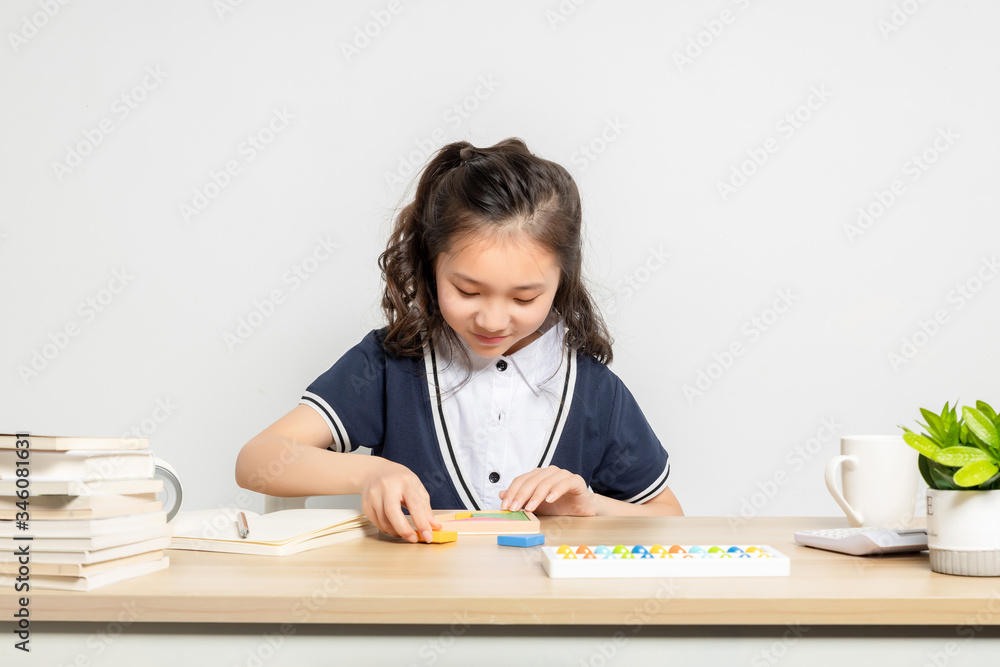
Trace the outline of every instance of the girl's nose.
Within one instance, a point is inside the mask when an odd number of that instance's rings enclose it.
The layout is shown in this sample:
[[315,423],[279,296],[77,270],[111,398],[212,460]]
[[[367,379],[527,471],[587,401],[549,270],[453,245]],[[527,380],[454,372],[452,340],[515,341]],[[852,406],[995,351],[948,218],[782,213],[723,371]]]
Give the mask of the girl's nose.
[[507,310],[499,304],[486,302],[476,314],[475,323],[479,327],[484,331],[491,333],[499,333],[506,329],[510,320]]

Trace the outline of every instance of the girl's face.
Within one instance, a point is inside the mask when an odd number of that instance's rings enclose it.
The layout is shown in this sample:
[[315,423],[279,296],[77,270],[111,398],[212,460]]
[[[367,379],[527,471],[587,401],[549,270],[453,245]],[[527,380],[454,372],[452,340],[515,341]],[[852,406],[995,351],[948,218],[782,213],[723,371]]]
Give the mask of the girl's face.
[[470,242],[459,244],[438,257],[435,268],[438,301],[444,320],[478,354],[485,357],[495,357],[517,351],[538,337],[535,333],[549,314],[559,284],[561,272],[556,256],[533,241],[524,237],[502,240],[473,237]]

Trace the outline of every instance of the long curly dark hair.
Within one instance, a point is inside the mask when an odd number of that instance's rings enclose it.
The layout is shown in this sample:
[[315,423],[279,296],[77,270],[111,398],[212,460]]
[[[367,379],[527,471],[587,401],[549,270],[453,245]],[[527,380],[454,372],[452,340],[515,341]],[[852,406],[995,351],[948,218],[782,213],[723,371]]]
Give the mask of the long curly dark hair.
[[458,335],[446,324],[439,309],[435,273],[435,261],[457,241],[473,235],[524,233],[558,257],[562,275],[552,306],[564,319],[566,344],[608,365],[612,360],[612,341],[605,323],[584,285],[582,274],[581,202],[575,182],[563,166],[533,155],[522,140],[510,137],[489,148],[477,148],[465,141],[447,144],[435,153],[419,178],[414,199],[400,211],[379,263],[385,283],[382,306],[389,326],[383,347],[394,356],[422,357],[424,336],[457,343]]

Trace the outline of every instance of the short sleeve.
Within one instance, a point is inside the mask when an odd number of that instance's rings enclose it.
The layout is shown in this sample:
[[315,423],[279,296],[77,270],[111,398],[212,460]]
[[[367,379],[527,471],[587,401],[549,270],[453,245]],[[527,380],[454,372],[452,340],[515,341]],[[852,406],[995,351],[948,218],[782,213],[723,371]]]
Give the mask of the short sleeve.
[[378,331],[372,331],[361,342],[346,353],[329,369],[310,384],[300,400],[300,404],[308,405],[317,411],[327,423],[333,436],[334,443],[329,449],[339,452],[349,452],[361,447],[373,448],[383,445],[385,430],[385,410],[386,358]]
[[608,427],[605,453],[591,481],[591,487],[595,492],[622,501],[634,503],[643,503],[655,497],[666,488],[669,471],[668,455],[653,431],[631,393],[619,379],[615,378],[615,388]]

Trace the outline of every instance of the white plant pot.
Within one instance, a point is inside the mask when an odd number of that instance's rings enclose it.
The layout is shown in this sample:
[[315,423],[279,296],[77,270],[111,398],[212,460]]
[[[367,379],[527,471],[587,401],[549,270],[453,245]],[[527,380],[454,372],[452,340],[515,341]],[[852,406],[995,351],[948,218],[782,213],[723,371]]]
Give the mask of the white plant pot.
[[1000,490],[980,491],[960,491],[927,489],[927,527],[931,569],[938,573],[971,576],[1000,576]]

